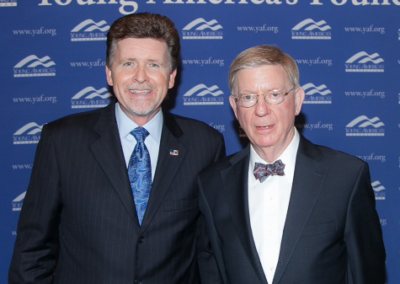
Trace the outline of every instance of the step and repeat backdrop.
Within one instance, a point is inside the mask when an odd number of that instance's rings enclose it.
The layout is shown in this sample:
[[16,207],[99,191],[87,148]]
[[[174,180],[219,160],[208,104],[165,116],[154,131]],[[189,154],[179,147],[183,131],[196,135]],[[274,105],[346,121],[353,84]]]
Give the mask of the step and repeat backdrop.
[[263,44],[276,44],[295,59],[300,69],[300,81],[307,94],[301,115],[297,118],[296,127],[311,141],[349,153],[365,161],[370,165],[372,182],[387,251],[388,284],[400,284],[400,4],[399,0],[139,0],[0,0],[0,75],[1,80],[0,99],[1,146],[0,237],[0,283],[6,283],[9,264],[16,235],[17,223],[32,169],[33,159],[43,125],[62,116],[103,107],[108,104],[112,95],[107,85],[105,74],[106,35],[110,26],[117,18],[130,13],[153,12],[171,17],[180,33],[182,45],[182,62],[177,85],[170,93],[164,107],[174,113],[204,121],[222,133],[227,143],[227,155],[239,151],[247,141],[236,122],[229,105],[228,70],[233,58],[246,48]]

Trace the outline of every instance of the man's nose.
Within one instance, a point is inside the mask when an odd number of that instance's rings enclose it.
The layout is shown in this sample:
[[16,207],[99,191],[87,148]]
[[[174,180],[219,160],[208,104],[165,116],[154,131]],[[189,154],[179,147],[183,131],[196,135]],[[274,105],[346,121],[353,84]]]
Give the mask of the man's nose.
[[134,80],[139,83],[142,83],[146,81],[147,79],[147,71],[145,66],[139,65],[137,68],[135,75],[133,76],[133,80]]
[[270,114],[271,112],[271,105],[266,102],[264,96],[260,95],[258,98],[258,101],[256,105],[255,106],[255,113],[256,115],[262,117],[260,116],[265,116]]

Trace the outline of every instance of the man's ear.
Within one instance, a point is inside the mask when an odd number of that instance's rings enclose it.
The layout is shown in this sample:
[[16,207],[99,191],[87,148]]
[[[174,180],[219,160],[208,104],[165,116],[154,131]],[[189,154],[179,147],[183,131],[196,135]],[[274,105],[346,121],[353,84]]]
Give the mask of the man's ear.
[[296,89],[295,96],[295,115],[296,115],[300,114],[305,97],[305,92],[303,88],[299,87],[300,88]]
[[175,69],[169,76],[169,84],[168,88],[170,89],[174,87],[176,75],[177,75],[177,69]]
[[107,65],[106,67],[106,74],[107,82],[109,86],[113,86],[112,72],[108,67]]
[[235,115],[235,116],[237,120],[237,105],[235,97],[232,94],[229,98],[229,101]]

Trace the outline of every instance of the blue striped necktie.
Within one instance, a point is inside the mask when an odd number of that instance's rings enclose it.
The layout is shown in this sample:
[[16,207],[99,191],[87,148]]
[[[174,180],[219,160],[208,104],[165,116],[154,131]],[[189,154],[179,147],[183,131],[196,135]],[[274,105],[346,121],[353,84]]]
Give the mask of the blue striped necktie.
[[133,131],[129,132],[134,136],[137,141],[137,143],[133,151],[129,161],[128,170],[129,178],[134,198],[137,215],[138,215],[139,225],[141,225],[148,203],[148,201],[152,185],[151,166],[151,162],[149,152],[144,142],[144,141],[149,134],[145,128],[141,127],[137,127]]

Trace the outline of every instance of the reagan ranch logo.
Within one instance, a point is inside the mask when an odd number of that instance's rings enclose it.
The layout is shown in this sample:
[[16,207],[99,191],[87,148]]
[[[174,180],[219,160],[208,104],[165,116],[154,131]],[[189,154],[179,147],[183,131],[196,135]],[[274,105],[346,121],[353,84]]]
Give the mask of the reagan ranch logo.
[[185,26],[182,31],[183,37],[181,37],[185,40],[219,40],[223,39],[223,33],[221,30],[224,28],[214,19],[208,22],[202,18],[198,18]]
[[383,127],[385,124],[377,117],[370,119],[366,116],[365,115],[361,115],[353,120],[348,124],[346,126],[346,136],[384,136],[384,131]]
[[304,102],[304,104],[331,104],[332,102],[332,95],[331,97],[332,92],[328,89],[326,85],[315,86],[313,83],[308,83],[302,86],[303,90],[304,89],[306,96]]
[[105,41],[107,37],[107,33],[110,27],[107,23],[107,22],[103,20],[98,22],[98,23],[95,22],[91,19],[87,19],[79,24],[71,30],[71,41],[75,42],[78,41]]
[[209,87],[203,84],[198,84],[185,93],[183,96],[184,105],[188,106],[199,105],[224,105],[223,91],[221,91],[217,85]]
[[86,87],[80,91],[71,98],[71,109],[92,108],[99,108],[107,106],[110,102],[110,97],[112,96],[106,87],[100,88],[102,89],[97,90],[93,87]]
[[19,77],[31,77],[52,76],[56,76],[56,69],[52,66],[56,66],[55,62],[51,60],[50,56],[45,56],[42,58],[40,58],[35,55],[29,55],[14,66],[14,77],[18,78]]
[[384,65],[382,64],[384,61],[377,52],[370,55],[364,51],[362,51],[357,53],[351,57],[347,60],[345,65],[346,69],[346,72],[384,72]]
[[331,40],[331,27],[323,20],[316,22],[312,19],[308,18],[299,23],[293,27],[291,32],[292,34],[292,39],[299,40]]

